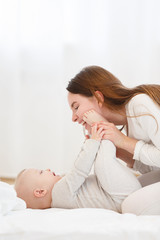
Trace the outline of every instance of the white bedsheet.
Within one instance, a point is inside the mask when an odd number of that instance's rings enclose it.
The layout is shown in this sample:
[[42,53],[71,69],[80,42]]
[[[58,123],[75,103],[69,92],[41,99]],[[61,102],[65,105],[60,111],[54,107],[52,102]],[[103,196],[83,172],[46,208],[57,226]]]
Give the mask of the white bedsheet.
[[70,210],[60,209],[54,209],[38,210],[26,209],[24,210],[16,211],[12,211],[7,215],[0,217],[0,240],[52,240],[50,239],[59,240],[93,240],[97,239],[102,240],[127,240],[125,239],[132,240],[160,240],[160,216],[136,216],[132,214],[120,214],[109,210],[99,209],[74,209]]

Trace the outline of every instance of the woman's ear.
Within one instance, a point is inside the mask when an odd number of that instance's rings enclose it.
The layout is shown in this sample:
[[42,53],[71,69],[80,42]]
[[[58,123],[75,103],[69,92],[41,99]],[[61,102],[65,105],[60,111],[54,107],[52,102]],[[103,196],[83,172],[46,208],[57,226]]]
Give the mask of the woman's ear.
[[95,95],[98,101],[99,107],[102,107],[104,101],[104,97],[102,93],[103,92],[97,91],[95,91]]
[[47,194],[47,190],[45,189],[40,189],[38,188],[34,190],[34,196],[38,198],[43,197]]

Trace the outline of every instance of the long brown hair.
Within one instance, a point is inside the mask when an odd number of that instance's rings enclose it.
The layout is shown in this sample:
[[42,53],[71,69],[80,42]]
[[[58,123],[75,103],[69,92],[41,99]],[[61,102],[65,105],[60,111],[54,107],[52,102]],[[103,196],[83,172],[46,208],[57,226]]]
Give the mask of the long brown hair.
[[83,69],[73,78],[71,80],[68,85],[66,89],[70,92],[75,94],[79,94],[83,95],[87,97],[90,97],[94,95],[99,101],[98,97],[95,92],[99,91],[103,94],[104,98],[104,103],[109,109],[114,111],[118,111],[127,104],[128,101],[133,97],[138,94],[144,93],[148,95],[152,100],[160,106],[160,85],[156,84],[145,84],[137,86],[133,88],[128,88],[123,85],[120,80],[116,78],[113,74],[101,67],[97,66],[88,66]]

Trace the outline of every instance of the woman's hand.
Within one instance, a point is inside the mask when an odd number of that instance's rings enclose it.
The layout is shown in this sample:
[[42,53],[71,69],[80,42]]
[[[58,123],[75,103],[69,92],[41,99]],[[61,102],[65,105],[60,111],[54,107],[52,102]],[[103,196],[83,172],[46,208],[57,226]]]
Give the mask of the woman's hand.
[[102,138],[102,139],[106,139],[112,141],[117,148],[119,148],[123,149],[132,154],[134,154],[135,144],[136,146],[137,141],[136,139],[130,138],[125,135],[119,130],[117,128],[113,123],[107,122],[101,122],[98,124],[98,128],[102,128],[102,126],[104,130],[104,134]]
[[99,128],[103,127],[104,129],[104,134],[102,139],[106,139],[112,141],[116,147],[121,148],[123,148],[124,143],[126,139],[126,135],[125,135],[117,129],[117,128],[113,123],[107,122],[101,122],[98,124],[98,128]]

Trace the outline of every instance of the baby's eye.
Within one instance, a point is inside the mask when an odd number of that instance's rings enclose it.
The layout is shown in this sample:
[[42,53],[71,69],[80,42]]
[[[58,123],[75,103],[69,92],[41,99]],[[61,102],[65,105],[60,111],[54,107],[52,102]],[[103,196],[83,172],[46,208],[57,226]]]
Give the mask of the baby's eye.
[[40,173],[41,175],[43,172],[43,170],[41,170]]

